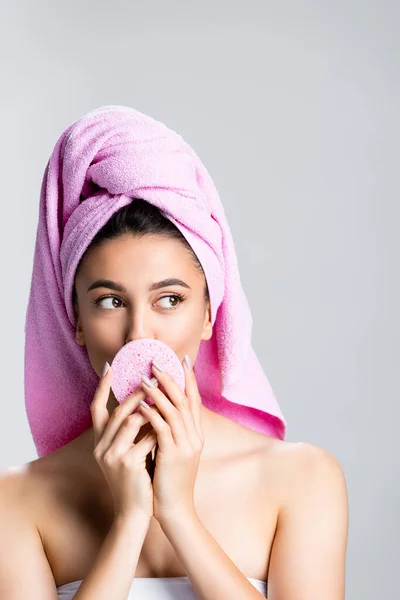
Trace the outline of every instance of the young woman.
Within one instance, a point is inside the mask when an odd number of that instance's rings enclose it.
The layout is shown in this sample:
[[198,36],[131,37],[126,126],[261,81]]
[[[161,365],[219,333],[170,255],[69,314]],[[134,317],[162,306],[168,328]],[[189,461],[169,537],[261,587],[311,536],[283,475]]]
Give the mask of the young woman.
[[[91,425],[73,439],[20,468],[4,474],[0,482],[0,597],[8,600],[37,599],[118,600],[138,598],[201,598],[205,600],[249,599],[267,597],[271,600],[343,600],[348,517],[346,484],[341,467],[330,453],[309,443],[290,443],[250,428],[207,407],[201,395],[194,369],[200,346],[214,335],[209,286],[199,258],[177,227],[157,207],[138,197],[115,212],[86,247],[73,276],[74,341],[87,356],[98,382],[90,404]],[[130,341],[144,338],[164,341],[182,361],[186,377],[184,394],[168,373],[153,368],[153,378],[120,405],[111,390],[112,369],[108,368],[119,349]],[[147,396],[155,402],[149,409],[142,404]]]

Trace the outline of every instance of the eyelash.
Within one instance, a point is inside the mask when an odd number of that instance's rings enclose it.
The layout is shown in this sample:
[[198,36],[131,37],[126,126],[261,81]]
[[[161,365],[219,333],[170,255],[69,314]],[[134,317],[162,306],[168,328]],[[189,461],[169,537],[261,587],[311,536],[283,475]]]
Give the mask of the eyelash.
[[[178,305],[170,308],[164,309],[165,310],[169,311],[178,309],[180,305],[186,298],[184,295],[177,293],[173,294],[169,294],[161,297],[157,300],[160,300],[164,298],[175,297],[179,299],[180,301]],[[104,309],[100,306],[99,305],[101,301],[102,300],[108,298],[115,298],[122,302],[123,302],[121,299],[114,295],[104,295],[95,300],[92,301],[95,305],[99,307],[100,310],[109,311],[115,309]]]

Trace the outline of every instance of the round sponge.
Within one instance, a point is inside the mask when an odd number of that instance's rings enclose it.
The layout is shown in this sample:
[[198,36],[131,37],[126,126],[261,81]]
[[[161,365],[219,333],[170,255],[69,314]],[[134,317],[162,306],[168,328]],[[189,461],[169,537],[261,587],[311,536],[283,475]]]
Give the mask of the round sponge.
[[[115,356],[111,364],[112,371],[113,371],[111,388],[117,401],[121,403],[139,388],[143,389],[141,385],[142,381],[142,375],[147,376],[150,380],[154,375],[152,369],[152,361],[155,360],[162,368],[172,376],[180,388],[185,392],[185,374],[181,362],[173,350],[166,344],[157,340],[144,338],[146,339],[134,340],[124,345]],[[153,400],[148,397],[147,400],[150,405],[154,404]],[[160,383],[157,385],[161,391],[165,392]]]

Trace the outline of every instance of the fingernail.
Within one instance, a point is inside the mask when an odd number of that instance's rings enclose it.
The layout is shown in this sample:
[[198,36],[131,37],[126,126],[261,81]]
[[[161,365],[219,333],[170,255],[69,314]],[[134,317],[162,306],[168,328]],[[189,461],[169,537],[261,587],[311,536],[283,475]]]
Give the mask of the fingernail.
[[145,401],[141,400],[140,401],[140,405],[147,409],[151,408],[150,407]]
[[150,387],[155,387],[154,382],[147,377],[143,375],[142,377],[142,381],[147,385]]
[[185,354],[184,359],[185,362],[188,369],[191,369],[191,362],[190,358],[188,354]]
[[164,371],[160,365],[154,360],[153,359],[152,363],[155,368],[162,373],[164,372]]
[[101,376],[104,377],[110,367],[110,364],[107,362],[106,361],[101,372]]

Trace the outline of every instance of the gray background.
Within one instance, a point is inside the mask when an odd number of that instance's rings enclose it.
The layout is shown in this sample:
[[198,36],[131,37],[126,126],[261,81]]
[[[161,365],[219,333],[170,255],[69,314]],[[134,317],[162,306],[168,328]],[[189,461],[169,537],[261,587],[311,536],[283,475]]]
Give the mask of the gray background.
[[181,134],[198,153],[217,185],[235,240],[243,284],[253,312],[253,344],[288,422],[287,441],[306,441],[329,450],[337,457],[346,475],[350,505],[350,526],[347,560],[347,599],[397,598],[399,545],[399,453],[397,447],[399,383],[394,371],[399,362],[399,330],[398,239],[399,217],[398,193],[399,87],[399,3],[392,1],[257,1],[147,2],[142,5],[128,1],[44,2],[1,3],[1,181],[2,188],[1,269],[3,292],[0,296],[3,384],[0,432],[0,467],[16,466],[37,457],[26,418],[23,395],[24,320],[28,297],[43,171],[57,138],[68,125],[88,111],[104,104],[127,104],[160,120]]

